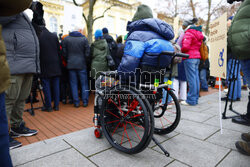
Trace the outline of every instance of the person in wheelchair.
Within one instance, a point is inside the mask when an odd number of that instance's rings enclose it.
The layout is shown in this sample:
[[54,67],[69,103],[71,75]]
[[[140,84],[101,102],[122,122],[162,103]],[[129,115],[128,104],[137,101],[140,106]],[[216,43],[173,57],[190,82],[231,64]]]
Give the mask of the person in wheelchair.
[[139,5],[137,10],[132,20],[132,22],[128,22],[127,28],[128,32],[129,30],[127,39],[124,50],[124,55],[118,68],[118,74],[121,75],[122,82],[128,82],[129,76],[133,81],[135,78],[135,73],[138,68],[143,72],[149,72],[158,71],[167,67],[171,62],[171,57],[166,55],[160,57],[159,54],[163,51],[175,51],[170,41],[174,38],[174,34],[173,30],[171,26],[165,22],[156,18],[153,18],[152,10],[146,5]]

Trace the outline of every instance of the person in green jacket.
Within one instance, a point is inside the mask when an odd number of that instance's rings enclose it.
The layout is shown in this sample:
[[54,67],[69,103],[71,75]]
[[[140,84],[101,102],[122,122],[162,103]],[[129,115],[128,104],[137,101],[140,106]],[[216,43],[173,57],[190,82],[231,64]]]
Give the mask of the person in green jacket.
[[[249,50],[250,42],[249,34],[250,30],[250,0],[245,0],[241,5],[239,9],[234,17],[232,21],[231,27],[229,28],[228,37],[228,44],[231,49],[232,53],[237,56],[237,57],[240,61],[242,68],[243,73],[246,79],[247,83],[250,89],[250,67],[249,69],[250,63],[250,48]],[[242,153],[248,155],[250,155],[250,133],[246,133],[242,134],[242,139],[246,142],[240,141],[239,141],[235,143],[237,149]],[[249,99],[247,109],[247,113],[240,116],[232,119],[232,122],[245,125],[250,126],[250,93],[248,97]]]
[[[96,80],[100,75],[100,73],[98,72],[105,71],[109,71],[108,63],[107,60],[107,56],[109,53],[108,45],[106,41],[103,37],[103,35],[102,31],[98,29],[95,33],[95,40],[93,44],[92,42],[91,49],[91,75],[92,79]],[[95,83],[94,80],[93,83]]]
[[[0,24],[0,119],[0,156],[1,154],[0,162],[0,166],[9,167],[13,166],[12,165],[11,159],[9,153],[9,138],[8,127],[8,123],[6,115],[5,102],[5,95],[4,91],[9,87],[10,83],[10,72],[8,64],[6,58],[6,50],[4,42],[1,34],[2,28]],[[0,16],[11,16],[17,14],[30,7],[32,0],[17,0],[19,1],[13,0],[0,0]]]

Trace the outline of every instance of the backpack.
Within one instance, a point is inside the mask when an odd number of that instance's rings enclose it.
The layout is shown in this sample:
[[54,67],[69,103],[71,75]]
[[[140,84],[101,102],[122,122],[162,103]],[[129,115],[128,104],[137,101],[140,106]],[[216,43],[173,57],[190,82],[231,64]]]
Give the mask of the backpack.
[[206,60],[208,59],[208,47],[204,41],[203,40],[200,48],[201,60],[205,61]]

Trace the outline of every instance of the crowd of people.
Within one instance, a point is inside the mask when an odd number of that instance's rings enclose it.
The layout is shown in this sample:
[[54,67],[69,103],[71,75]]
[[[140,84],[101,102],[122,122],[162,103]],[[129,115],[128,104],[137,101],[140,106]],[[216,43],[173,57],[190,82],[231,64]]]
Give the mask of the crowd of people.
[[[76,28],[59,40],[56,34],[50,32],[45,26],[45,22],[43,18],[43,14],[42,3],[36,2],[30,6],[31,1],[27,0],[22,0],[23,4],[19,8],[15,6],[12,11],[1,12],[0,22],[3,27],[2,29],[0,62],[0,108],[3,119],[0,120],[0,146],[4,145],[9,147],[0,150],[4,155],[8,155],[8,149],[21,146],[21,143],[12,138],[23,136],[31,136],[37,134],[37,130],[29,129],[23,120],[23,115],[25,102],[36,102],[36,86],[38,77],[41,81],[45,102],[42,111],[52,112],[53,110],[60,111],[59,104],[60,99],[64,104],[71,103],[76,107],[80,107],[80,98],[84,107],[88,107],[90,90],[95,90],[95,81],[99,76],[100,71],[116,70],[119,72],[127,73],[134,72],[138,67],[144,71],[151,69],[159,69],[168,67],[170,64],[171,57],[166,55],[162,57],[160,63],[158,54],[164,51],[180,51],[189,55],[189,59],[176,59],[172,80],[173,84],[172,86],[178,99],[182,105],[190,106],[196,106],[199,102],[199,91],[208,91],[209,59],[201,61],[201,52],[200,50],[202,43],[206,43],[207,38],[202,31],[202,26],[197,25],[198,19],[194,18],[188,20],[184,20],[177,39],[174,39],[174,32],[171,26],[165,22],[159,19],[153,18],[152,10],[147,5],[140,5],[137,10],[132,20],[127,26],[128,33],[124,38],[124,43],[121,35],[115,41],[109,33],[108,28],[97,29],[94,34],[94,41],[91,45],[85,36]],[[229,16],[229,34],[228,71],[231,71],[234,66],[241,68],[244,75],[245,82],[243,86],[247,84],[250,86],[249,66],[250,56],[248,47],[242,44],[241,48],[232,45],[236,39],[234,35],[237,31],[232,31],[233,27],[237,27],[238,22],[234,21],[242,18],[236,14],[235,18]],[[241,85],[240,70],[237,78],[234,94],[230,90],[228,98],[239,102],[241,95]],[[246,114],[233,119],[233,122],[250,126],[250,106],[249,101]],[[249,143],[239,142],[236,145],[239,150],[244,153],[250,155],[250,150]],[[33,12],[33,17],[32,21],[21,11],[29,7]],[[1,160],[1,163],[11,163],[10,159]],[[244,139],[249,140],[250,133],[244,135]],[[237,56],[236,64],[230,65]],[[231,82],[230,75],[227,75],[228,82]],[[128,75],[124,75],[124,80],[127,80]],[[12,6],[11,2],[5,5]],[[30,91],[33,86],[35,91]],[[166,74],[165,79],[169,79]],[[10,122],[8,127],[7,120]],[[4,42],[6,47],[5,51]]]

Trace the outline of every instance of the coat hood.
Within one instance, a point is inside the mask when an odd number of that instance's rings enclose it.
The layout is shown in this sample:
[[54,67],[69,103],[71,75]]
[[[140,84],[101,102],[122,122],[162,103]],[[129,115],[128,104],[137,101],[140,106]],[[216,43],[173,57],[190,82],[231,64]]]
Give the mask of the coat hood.
[[106,41],[105,39],[99,39],[101,40],[96,40],[93,44],[96,49],[101,50],[105,50],[106,46],[107,46]]
[[167,40],[172,40],[174,37],[174,32],[171,26],[165,22],[161,20],[152,18],[148,18],[148,19],[139,20],[132,22],[128,22],[127,28],[127,32],[128,30],[130,35],[133,31],[151,31],[155,32],[160,35]]
[[202,33],[202,26],[192,26],[185,32],[189,32],[193,34],[199,41],[204,39],[204,37]]
[[72,31],[74,32],[70,32],[69,35],[69,36],[76,37],[83,37],[83,36],[80,32],[76,31]]

